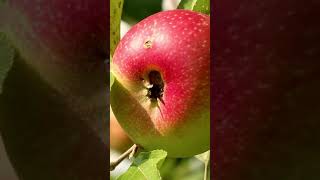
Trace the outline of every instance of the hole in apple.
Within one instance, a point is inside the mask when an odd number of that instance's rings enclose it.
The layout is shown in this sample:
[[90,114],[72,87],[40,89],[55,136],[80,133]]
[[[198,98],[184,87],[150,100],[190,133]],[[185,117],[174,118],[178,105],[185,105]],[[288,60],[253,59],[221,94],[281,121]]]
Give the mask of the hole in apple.
[[145,40],[144,47],[145,48],[147,49],[152,47],[152,41],[151,40],[147,40],[146,42]]
[[164,105],[164,102],[162,98],[163,97],[164,87],[164,83],[162,79],[161,75],[158,71],[152,70],[154,71],[150,71],[148,75],[150,87],[148,87],[148,91],[147,96],[148,97],[153,101],[155,101],[160,100]]

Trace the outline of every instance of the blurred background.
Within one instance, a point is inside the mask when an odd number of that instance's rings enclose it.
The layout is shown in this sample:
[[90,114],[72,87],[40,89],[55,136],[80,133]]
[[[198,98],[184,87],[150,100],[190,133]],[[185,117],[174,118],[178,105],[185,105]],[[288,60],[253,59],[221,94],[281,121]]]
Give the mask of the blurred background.
[[107,175],[106,170],[108,160],[109,139],[105,138],[109,135],[107,118],[109,114],[108,97],[108,85],[109,81],[107,63],[109,46],[108,33],[108,1],[95,0],[89,1],[67,0],[58,1],[52,0],[39,1],[35,0],[25,1],[8,0],[0,2],[0,137],[0,180],[15,180],[19,179],[38,180],[73,180],[106,179]]
[[18,180],[18,179],[12,166],[9,160],[3,143],[2,138],[0,135],[0,179],[3,180]]

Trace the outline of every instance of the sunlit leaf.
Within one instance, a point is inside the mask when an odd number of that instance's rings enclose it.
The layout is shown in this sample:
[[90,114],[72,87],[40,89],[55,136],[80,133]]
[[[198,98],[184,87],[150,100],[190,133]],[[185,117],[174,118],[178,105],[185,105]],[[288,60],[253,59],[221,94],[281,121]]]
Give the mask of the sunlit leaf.
[[210,14],[210,0],[182,0],[179,5],[178,8],[179,9],[186,9],[202,13],[206,14]]
[[138,180],[160,180],[161,178],[159,170],[161,167],[168,153],[162,150],[153,150],[155,151],[146,152],[142,152],[137,156],[128,170],[128,171],[119,177],[118,180],[133,180],[131,179]]

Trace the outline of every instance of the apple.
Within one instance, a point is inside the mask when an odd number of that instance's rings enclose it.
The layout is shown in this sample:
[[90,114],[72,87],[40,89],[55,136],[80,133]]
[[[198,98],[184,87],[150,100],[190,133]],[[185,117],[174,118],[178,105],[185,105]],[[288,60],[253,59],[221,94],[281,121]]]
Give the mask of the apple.
[[133,143],[119,124],[115,117],[111,107],[110,108],[110,147],[111,148],[118,151],[119,152],[123,152],[129,148]]
[[110,102],[115,116],[119,123],[134,142],[147,150],[162,149],[167,151],[169,157],[187,157],[207,151],[210,145],[210,35],[210,16],[187,10],[173,10],[158,13],[148,17],[131,28],[121,40],[114,53],[111,69],[116,78],[111,90]]
[[[13,45],[17,50],[23,59],[31,66],[53,87],[66,95],[74,94],[76,96],[92,96],[92,88],[105,88],[103,81],[108,78],[102,78],[105,74],[107,69],[104,61],[107,59],[109,50],[108,27],[109,19],[108,2],[99,0],[85,1],[87,0],[48,0],[44,1],[34,0],[27,1],[23,0],[9,0],[0,5],[0,31],[3,32],[10,38]],[[90,82],[87,87],[82,85],[84,81]]]
[[319,1],[262,1],[256,0],[246,1],[242,0],[238,1],[227,0],[215,3],[214,7],[215,17],[215,36],[213,40],[215,52],[215,57],[213,62],[214,72],[212,84],[212,98],[214,110],[213,123],[213,175],[215,179],[231,180],[236,179],[244,179],[248,180],[255,179],[313,179],[318,176],[319,169],[316,165],[319,161],[318,154],[320,145],[314,140],[320,138],[320,132],[314,127],[319,127],[319,89],[320,65],[319,61],[320,55],[319,50],[320,26],[316,19],[319,15]]
[[23,19],[25,23],[28,23],[29,29],[17,29],[17,33],[21,33],[27,35],[25,31],[30,30],[33,36],[41,42],[41,44],[57,55],[65,57],[67,61],[93,61],[99,59],[107,53],[107,24],[106,20],[108,15],[107,2],[95,0],[91,1],[65,0],[51,0],[43,1],[33,0],[29,1],[13,0],[9,0],[8,4],[19,18]]

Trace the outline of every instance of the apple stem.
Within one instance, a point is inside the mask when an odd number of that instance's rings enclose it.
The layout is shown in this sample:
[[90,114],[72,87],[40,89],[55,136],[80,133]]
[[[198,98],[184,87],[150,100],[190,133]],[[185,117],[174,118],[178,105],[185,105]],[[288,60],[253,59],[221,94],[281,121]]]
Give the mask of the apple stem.
[[137,151],[138,147],[139,146],[135,144],[131,147],[125,152],[121,155],[119,157],[117,160],[113,161],[110,162],[110,171],[113,171],[122,161],[128,157],[130,158],[128,159],[132,158]]

